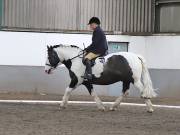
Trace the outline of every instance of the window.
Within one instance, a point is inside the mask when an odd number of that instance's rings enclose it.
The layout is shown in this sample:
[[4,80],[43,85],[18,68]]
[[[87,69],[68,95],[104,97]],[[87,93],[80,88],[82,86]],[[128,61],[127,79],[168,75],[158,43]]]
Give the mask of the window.
[[128,50],[128,42],[108,42],[108,47],[109,53],[122,52],[123,51],[127,52]]
[[156,21],[155,28],[156,32],[174,32],[172,33],[176,32],[180,32],[180,15],[179,17],[180,9],[180,1],[178,0],[157,0],[156,5]]

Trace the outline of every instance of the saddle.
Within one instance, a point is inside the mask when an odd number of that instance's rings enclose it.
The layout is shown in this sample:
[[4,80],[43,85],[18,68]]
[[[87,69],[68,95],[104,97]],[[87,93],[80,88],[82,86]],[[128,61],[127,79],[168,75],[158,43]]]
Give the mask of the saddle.
[[93,67],[96,63],[96,59],[98,58],[102,64],[103,63],[105,62],[105,58],[103,58],[107,55],[102,55],[104,56],[99,56],[91,60],[91,67]]
[[92,67],[96,64],[95,60],[98,58],[102,64],[103,63],[105,62],[105,58],[104,58],[108,53],[108,52],[107,50],[104,54],[97,57],[91,60],[91,67]]

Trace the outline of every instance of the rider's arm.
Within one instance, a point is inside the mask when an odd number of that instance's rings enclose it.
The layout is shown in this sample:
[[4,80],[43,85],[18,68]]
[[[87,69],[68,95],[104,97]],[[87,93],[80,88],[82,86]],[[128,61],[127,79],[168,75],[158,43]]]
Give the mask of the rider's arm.
[[92,42],[91,46],[95,47],[96,49],[99,45],[99,41],[100,42],[102,36],[100,35],[102,35],[100,31],[98,30],[97,30],[93,32]]
[[90,51],[95,49],[98,48],[99,44],[100,46],[99,42],[101,39],[101,33],[98,31],[94,31],[93,34],[92,40],[92,44],[91,45],[87,47],[87,51]]

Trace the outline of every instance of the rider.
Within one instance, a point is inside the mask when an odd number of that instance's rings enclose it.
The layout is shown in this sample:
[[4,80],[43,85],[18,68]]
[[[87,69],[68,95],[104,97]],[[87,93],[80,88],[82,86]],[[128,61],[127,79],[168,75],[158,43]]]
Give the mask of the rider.
[[92,43],[91,45],[86,48],[86,52],[87,52],[83,61],[83,62],[86,66],[86,71],[84,77],[84,79],[91,80],[92,78],[92,77],[91,60],[97,58],[97,57],[105,55],[107,53],[108,47],[106,38],[105,34],[101,28],[100,26],[100,22],[99,18],[95,17],[92,17],[89,21],[88,25],[89,25],[91,30],[93,30]]

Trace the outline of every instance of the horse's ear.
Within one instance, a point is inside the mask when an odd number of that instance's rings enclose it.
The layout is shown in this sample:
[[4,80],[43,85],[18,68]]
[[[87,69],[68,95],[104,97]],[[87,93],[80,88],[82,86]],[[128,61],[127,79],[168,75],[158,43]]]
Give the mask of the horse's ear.
[[50,48],[47,44],[47,48],[49,51]]

